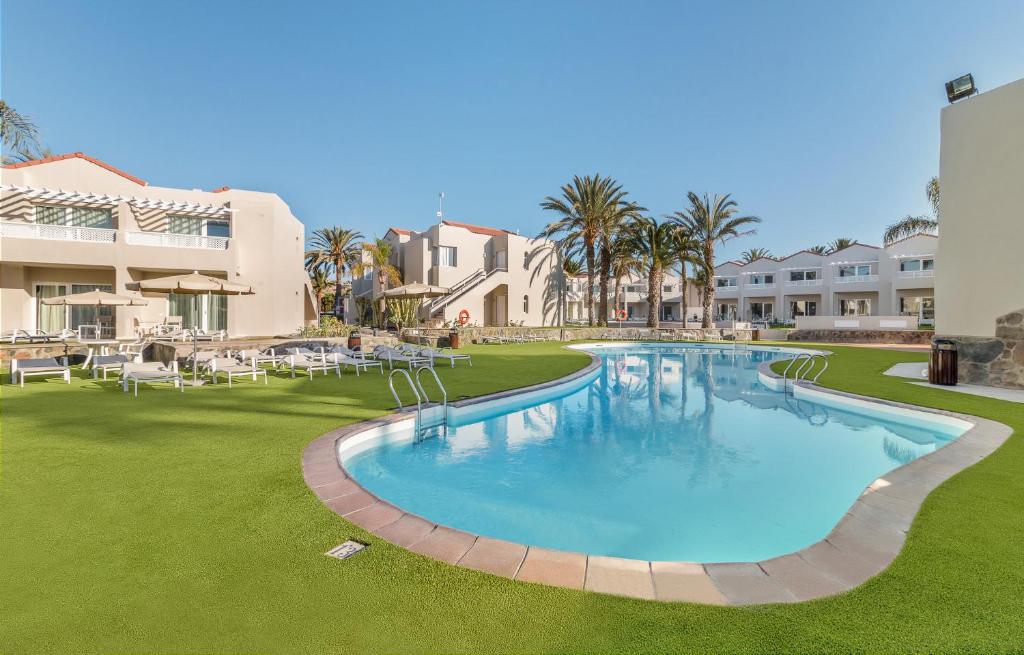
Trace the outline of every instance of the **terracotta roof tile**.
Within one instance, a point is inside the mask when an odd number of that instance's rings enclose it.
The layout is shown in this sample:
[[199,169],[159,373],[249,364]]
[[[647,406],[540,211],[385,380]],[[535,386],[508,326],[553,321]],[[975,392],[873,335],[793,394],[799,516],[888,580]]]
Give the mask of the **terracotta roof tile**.
[[480,226],[464,223],[446,220],[442,220],[442,224],[454,227],[462,228],[474,233],[489,236],[503,236],[507,234],[516,234],[508,230]]
[[144,186],[148,183],[143,180],[92,157],[80,152],[75,152],[66,154],[47,157],[42,159],[34,160],[12,164],[2,165],[6,169],[15,169],[50,163],[58,161],[76,158],[80,158],[125,178],[140,185]]

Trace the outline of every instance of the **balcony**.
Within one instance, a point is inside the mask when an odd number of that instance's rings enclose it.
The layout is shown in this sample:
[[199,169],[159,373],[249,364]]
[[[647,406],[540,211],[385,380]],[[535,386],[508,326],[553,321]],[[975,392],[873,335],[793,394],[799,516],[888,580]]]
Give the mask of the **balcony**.
[[897,271],[897,277],[901,279],[926,278],[934,278],[934,268],[929,270],[905,271]]
[[880,279],[878,275],[850,275],[848,276],[836,276],[834,279],[834,283],[839,284],[848,284],[861,282],[868,283],[876,282]]
[[198,235],[193,235],[159,232],[125,232],[125,242],[131,245],[197,249],[218,250],[227,250],[229,238]]
[[760,282],[762,283],[746,283],[744,286],[745,289],[754,290],[774,290],[776,287],[776,283],[773,282],[769,283]]
[[65,241],[100,243],[115,243],[117,230],[112,229],[69,226],[65,225],[46,224],[23,222],[0,222],[0,237]]
[[817,287],[822,286],[823,282],[821,279],[813,279],[809,280],[789,280],[785,282],[785,286],[793,288],[800,287]]

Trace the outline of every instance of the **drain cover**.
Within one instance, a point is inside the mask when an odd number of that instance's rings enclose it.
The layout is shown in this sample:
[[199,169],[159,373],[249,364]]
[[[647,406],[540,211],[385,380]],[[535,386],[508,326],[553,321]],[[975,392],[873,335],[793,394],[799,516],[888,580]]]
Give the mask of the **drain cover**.
[[355,541],[349,540],[337,546],[326,553],[325,555],[343,560],[348,558],[358,553],[366,548],[366,544],[360,543]]

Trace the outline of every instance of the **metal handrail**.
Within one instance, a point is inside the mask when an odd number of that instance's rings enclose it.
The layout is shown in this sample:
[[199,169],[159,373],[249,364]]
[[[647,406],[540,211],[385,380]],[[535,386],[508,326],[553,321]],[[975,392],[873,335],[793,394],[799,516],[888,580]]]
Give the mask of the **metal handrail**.
[[393,380],[396,374],[402,374],[406,379],[415,396],[417,405],[414,428],[415,430],[414,435],[418,441],[420,430],[422,407],[422,400],[418,390],[407,370],[401,369],[393,369],[389,375],[388,382],[390,390],[395,400],[399,410],[403,409],[403,405],[394,387]]
[[794,375],[794,382],[803,379],[807,379],[803,375],[806,367],[806,375],[810,375],[814,369],[814,362],[816,358],[821,358],[823,362],[823,367],[811,381],[812,383],[816,383],[817,380],[827,369],[829,365],[827,358],[821,353],[811,353],[808,357],[805,363],[800,366]]
[[415,381],[424,399],[429,403],[429,398],[422,384],[420,377],[423,371],[429,371],[435,380],[438,387],[442,394],[442,404],[443,420],[442,425],[444,429],[444,434],[447,438],[448,430],[448,401],[446,389],[440,380],[435,370],[431,367],[420,367],[416,372]]
[[787,389],[787,378],[788,372],[792,366],[803,359],[812,357],[810,353],[801,353],[796,356],[790,359],[790,362],[784,370],[783,375],[783,391],[785,392]]

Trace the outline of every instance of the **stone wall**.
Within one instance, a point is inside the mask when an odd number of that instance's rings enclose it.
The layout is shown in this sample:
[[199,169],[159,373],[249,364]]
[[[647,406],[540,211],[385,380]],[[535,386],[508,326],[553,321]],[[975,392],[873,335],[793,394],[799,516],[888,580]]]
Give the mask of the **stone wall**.
[[[555,341],[599,340],[607,335],[626,340],[634,340],[639,334],[648,335],[648,328],[585,327],[540,328],[520,327],[467,327],[462,330],[460,338],[463,343],[482,343],[485,336],[539,335]],[[448,341],[448,329],[439,329],[418,328],[404,331],[402,340],[413,343],[428,342],[434,345],[439,344],[445,346]],[[751,341],[756,330],[711,329],[707,330],[708,338],[723,338],[728,340]],[[695,340],[700,338],[701,329],[662,328],[656,331],[666,339],[681,340]]]
[[966,337],[962,336],[940,337],[951,339],[958,344],[958,366],[959,382],[1017,389],[1024,389],[1024,308],[997,318],[995,337]]
[[930,343],[934,333],[930,331],[918,330],[792,330],[788,336],[788,340],[801,342],[887,344],[921,345]]

